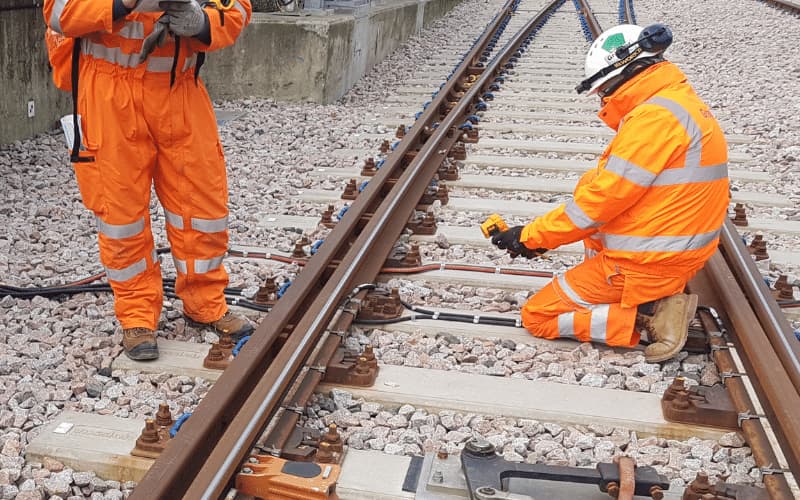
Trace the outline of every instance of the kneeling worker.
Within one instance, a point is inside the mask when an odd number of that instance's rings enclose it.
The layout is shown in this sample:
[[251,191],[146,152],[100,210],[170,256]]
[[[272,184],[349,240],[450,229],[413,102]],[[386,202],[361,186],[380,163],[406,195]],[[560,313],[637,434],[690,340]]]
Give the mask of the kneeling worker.
[[528,300],[521,312],[524,326],[535,336],[551,339],[562,337],[631,347],[646,339],[645,357],[650,363],[671,359],[684,347],[688,334],[688,324],[696,310],[697,296],[683,293],[686,284],[715,252],[729,203],[726,142],[721,128],[706,105],[687,82],[686,76],[662,55],[673,39],[669,28],[661,24],[647,27],[620,25],[604,32],[591,46],[585,62],[586,78],[575,90],[599,95],[602,107],[598,116],[617,133],[598,161],[598,167],[584,174],[575,188],[572,200],[526,225],[513,227],[492,237],[492,242],[502,249],[531,258],[562,245],[583,240],[586,250],[586,260],[559,276]]

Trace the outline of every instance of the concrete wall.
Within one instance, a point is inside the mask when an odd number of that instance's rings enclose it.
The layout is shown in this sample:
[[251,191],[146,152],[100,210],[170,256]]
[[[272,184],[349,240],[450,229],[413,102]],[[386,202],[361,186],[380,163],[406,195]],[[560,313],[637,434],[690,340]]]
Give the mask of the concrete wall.
[[[29,137],[52,128],[59,117],[69,112],[71,101],[68,94],[57,89],[52,82],[44,42],[44,22],[41,8],[24,8],[20,10],[0,10],[0,144],[7,144],[17,140]],[[28,7],[32,4],[31,0],[3,0],[0,4],[2,9],[12,8],[20,6]],[[34,101],[34,118],[28,118],[28,101]]]
[[368,12],[357,12],[353,15],[316,15],[301,17],[256,13],[249,27],[233,47],[209,54],[202,73],[212,97],[226,99],[249,96],[270,97],[280,101],[309,101],[328,104],[339,98],[374,65],[402,44],[408,38],[453,8],[461,0],[407,0],[374,6]]
[[[408,38],[454,7],[461,0],[405,0],[379,5],[353,15],[315,15],[297,16],[256,13],[251,23],[234,46],[208,55],[201,73],[214,99],[232,99],[252,96],[272,98],[281,101],[307,101],[330,104],[340,97],[373,66],[402,44]],[[40,8],[25,8],[21,10],[1,10],[10,7],[31,5],[31,0],[1,0],[0,5],[0,146],[55,128],[58,118],[71,111],[71,95],[55,88],[52,82],[44,42],[44,22]],[[35,116],[28,119],[28,103],[34,100]]]

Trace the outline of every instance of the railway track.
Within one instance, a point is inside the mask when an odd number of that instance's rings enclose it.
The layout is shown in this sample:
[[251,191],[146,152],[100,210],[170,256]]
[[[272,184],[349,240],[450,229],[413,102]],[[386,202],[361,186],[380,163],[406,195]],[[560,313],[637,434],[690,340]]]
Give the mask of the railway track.
[[[679,360],[659,366],[645,364],[641,352],[534,339],[515,325],[513,306],[557,272],[578,261],[583,250],[571,246],[552,253],[551,258],[522,264],[497,255],[482,238],[474,222],[494,210],[509,214],[519,223],[546,212],[568,197],[572,185],[609,138],[591,119],[595,105],[574,95],[587,43],[578,11],[599,13],[585,18],[588,31],[620,22],[618,2],[579,4],[528,0],[504,5],[493,22],[504,31],[495,37],[491,24],[477,40],[458,71],[445,81],[446,71],[422,72],[393,98],[377,121],[389,133],[364,136],[365,149],[342,149],[334,154],[359,159],[356,168],[321,167],[309,172],[296,214],[268,214],[264,224],[301,229],[309,239],[297,242],[294,255],[257,248],[233,248],[231,256],[300,268],[290,286],[261,289],[270,311],[253,336],[223,372],[197,371],[216,381],[192,415],[168,442],[133,493],[133,498],[219,498],[258,475],[258,465],[246,461],[252,451],[314,461],[317,448],[298,442],[298,430],[338,424],[346,444],[353,450],[366,446],[391,452],[374,441],[391,433],[413,430],[391,454],[429,454],[414,489],[420,496],[460,491],[451,466],[470,432],[488,437],[491,447],[480,441],[469,445],[473,457],[488,457],[490,448],[511,461],[468,469],[483,481],[480,471],[513,471],[515,461],[546,462],[563,478],[577,465],[590,468],[625,452],[639,463],[673,475],[643,493],[657,498],[690,482],[700,492],[703,474],[729,474],[730,491],[791,499],[798,465],[798,347],[783,315],[732,222],[726,225],[721,251],[691,284],[705,306],[693,323],[693,346]],[[730,134],[734,200],[751,208],[744,236],[757,232],[797,234],[799,227],[767,217],[768,209],[793,200],[765,194],[770,176],[746,167],[748,136]],[[724,409],[701,407],[702,397],[675,384],[674,379],[698,388],[724,387],[730,401]],[[328,439],[320,473],[342,456],[333,437]],[[339,487],[342,498],[402,493]],[[482,258],[481,265],[454,260],[453,245]],[[771,253],[771,261],[795,266],[795,255]],[[685,422],[673,423],[660,414],[664,404],[682,417]],[[516,439],[492,438],[502,426],[516,429]],[[398,290],[399,296],[375,293],[376,282]],[[755,474],[762,490],[747,489],[745,479]],[[439,66],[454,65],[457,53],[442,55]],[[154,368],[130,363],[116,369],[148,371]],[[361,423],[368,416],[383,420],[367,429]],[[608,465],[619,474],[631,463]],[[661,403],[663,393],[680,403]],[[620,416],[619,407],[628,408],[633,415]],[[687,448],[686,457],[672,457]]]

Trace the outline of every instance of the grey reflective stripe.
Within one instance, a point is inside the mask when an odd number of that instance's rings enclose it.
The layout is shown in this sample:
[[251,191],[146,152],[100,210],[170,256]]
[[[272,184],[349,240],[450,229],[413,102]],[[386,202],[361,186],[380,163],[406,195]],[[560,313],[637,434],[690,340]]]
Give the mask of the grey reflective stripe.
[[685,162],[684,167],[693,168],[700,167],[700,163],[702,151],[702,134],[699,127],[689,112],[681,105],[673,100],[658,96],[646,101],[646,104],[654,104],[665,108],[670,111],[684,128],[686,133],[690,140],[690,144],[685,156]]
[[186,261],[184,260],[179,259],[173,255],[173,262],[176,269],[179,273],[184,274],[188,274],[188,270]]
[[584,300],[570,287],[565,278],[565,274],[561,274],[557,276],[557,280],[559,285],[566,295],[576,304],[585,307],[591,307],[592,304]]
[[186,70],[195,66],[197,57],[197,54],[192,54],[192,56],[188,58],[186,58],[184,62],[183,71],[187,71]]
[[588,216],[577,204],[574,200],[570,200],[566,205],[564,211],[574,225],[580,229],[587,229],[600,226],[604,223],[596,221]]
[[106,274],[108,279],[121,282],[130,280],[132,278],[144,272],[147,267],[146,259],[144,258],[129,266],[121,269],[111,269],[106,266]]
[[66,5],[70,0],[55,0],[49,23],[50,28],[59,33],[63,35],[62,30],[60,23],[60,18]]
[[593,305],[591,312],[590,329],[590,336],[593,341],[606,342],[607,338],[607,323],[610,309],[610,305],[606,304]]
[[96,216],[96,220],[98,231],[109,238],[118,239],[128,238],[139,234],[143,232],[145,224],[144,218],[142,218],[132,223],[119,225],[107,223]]
[[[124,54],[120,48],[111,48],[85,39],[82,45],[82,52],[95,58],[104,60],[110,63],[126,68],[132,68],[138,66],[139,58],[139,54]],[[173,62],[173,57],[162,57],[150,56],[147,60],[147,71],[151,72],[162,73],[170,72]],[[190,57],[191,63],[189,67],[194,66],[194,61]]]
[[574,331],[574,312],[570,312],[568,313],[560,314],[558,317],[558,323],[559,337],[566,338],[576,338]]
[[209,259],[196,259],[194,262],[194,272],[197,274],[201,274],[206,273],[212,270],[219,268],[223,260],[224,255]]
[[234,2],[234,6],[241,14],[243,18],[243,22],[247,22],[247,12],[243,5],[238,1]]
[[711,182],[717,180],[728,178],[728,169],[727,162],[723,164],[704,167],[668,169],[662,171],[651,185],[658,186],[677,185],[681,184]]
[[140,22],[136,21],[126,21],[125,25],[122,27],[118,33],[121,37],[129,39],[144,39],[144,24]]
[[608,249],[635,252],[676,252],[700,249],[711,243],[719,236],[720,229],[711,232],[694,235],[678,236],[654,236],[650,237],[638,236],[628,236],[609,234],[603,234],[604,246]]
[[591,258],[597,255],[597,251],[593,249],[587,248],[586,247],[584,252],[586,258]]
[[206,233],[215,233],[227,230],[228,216],[217,219],[209,219],[191,218],[191,227],[195,230]]
[[164,209],[165,217],[167,223],[171,225],[177,229],[182,230],[184,229],[183,220],[181,216],[166,209]]
[[153,251],[152,249],[151,258],[152,262],[154,265],[158,262],[160,262],[158,256],[157,252],[154,247]]
[[647,187],[651,185],[656,178],[656,174],[647,170],[640,166],[611,154],[606,164],[605,169],[618,175],[634,183],[643,187]]

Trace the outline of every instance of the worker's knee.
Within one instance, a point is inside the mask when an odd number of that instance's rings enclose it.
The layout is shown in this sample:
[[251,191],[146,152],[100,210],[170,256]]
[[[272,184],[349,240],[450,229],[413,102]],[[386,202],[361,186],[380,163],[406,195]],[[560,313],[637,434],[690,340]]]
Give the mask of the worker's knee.
[[558,337],[558,318],[557,314],[549,314],[530,306],[530,303],[522,308],[521,315],[523,327],[534,336],[542,338],[551,339]]

